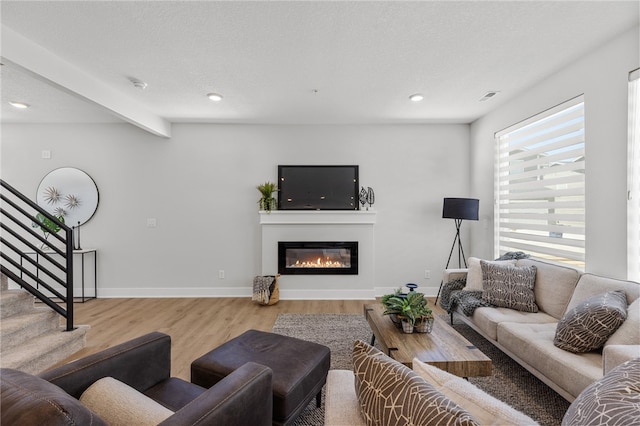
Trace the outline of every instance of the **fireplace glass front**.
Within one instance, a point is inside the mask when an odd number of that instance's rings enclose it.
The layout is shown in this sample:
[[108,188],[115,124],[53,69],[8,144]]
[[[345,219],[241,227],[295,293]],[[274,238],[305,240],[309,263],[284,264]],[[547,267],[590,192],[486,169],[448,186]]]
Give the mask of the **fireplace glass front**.
[[278,242],[278,272],[283,275],[358,275],[358,241],[354,242]]

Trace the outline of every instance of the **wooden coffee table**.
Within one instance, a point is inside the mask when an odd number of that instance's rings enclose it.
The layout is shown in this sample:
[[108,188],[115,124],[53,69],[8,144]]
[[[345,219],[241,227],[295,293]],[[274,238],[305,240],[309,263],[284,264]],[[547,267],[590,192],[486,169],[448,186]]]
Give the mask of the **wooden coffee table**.
[[427,334],[423,333],[406,334],[396,327],[388,316],[383,314],[384,309],[381,303],[364,305],[364,314],[373,332],[375,340],[383,351],[394,359],[411,368],[414,357],[428,364],[433,365],[452,374],[462,377],[487,376],[492,375],[492,361],[477,348],[451,327],[447,322],[436,315],[432,332]]

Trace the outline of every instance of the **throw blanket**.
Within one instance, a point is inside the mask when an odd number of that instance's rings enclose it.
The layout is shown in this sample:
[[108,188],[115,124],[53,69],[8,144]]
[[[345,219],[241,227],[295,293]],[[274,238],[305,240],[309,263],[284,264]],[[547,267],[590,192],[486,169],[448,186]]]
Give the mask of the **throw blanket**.
[[456,279],[444,284],[441,296],[441,307],[451,314],[459,306],[464,314],[467,316],[471,316],[477,307],[491,307],[493,306],[482,299],[482,291],[471,291],[463,290],[466,284],[466,279]]
[[272,285],[275,285],[276,280],[275,276],[256,276],[253,281],[253,291],[252,300],[265,305],[269,303],[272,289],[273,291]]
[[501,261],[499,260],[511,260],[515,259],[516,260],[529,258],[531,256],[530,255],[520,251],[516,252],[507,252],[495,260]]

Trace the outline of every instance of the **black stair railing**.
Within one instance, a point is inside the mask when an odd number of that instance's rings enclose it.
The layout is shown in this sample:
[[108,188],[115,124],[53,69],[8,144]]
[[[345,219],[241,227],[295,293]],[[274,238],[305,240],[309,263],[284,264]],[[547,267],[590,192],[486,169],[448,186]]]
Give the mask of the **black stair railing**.
[[[2,273],[66,319],[66,331],[74,330],[73,287],[73,230],[4,181],[0,179],[0,226],[2,231],[0,235],[0,256],[2,260],[0,267]],[[45,236],[39,226],[38,214],[42,215],[61,228],[59,233],[52,232]],[[53,237],[52,241],[46,237]]]

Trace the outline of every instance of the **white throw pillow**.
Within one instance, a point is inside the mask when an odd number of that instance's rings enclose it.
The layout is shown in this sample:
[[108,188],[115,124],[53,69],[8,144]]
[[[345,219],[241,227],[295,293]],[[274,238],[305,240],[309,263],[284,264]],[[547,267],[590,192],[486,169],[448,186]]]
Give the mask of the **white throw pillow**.
[[80,402],[100,416],[111,426],[155,426],[175,413],[126,384],[110,377],[104,377],[93,384],[80,396]]
[[[481,259],[473,257],[468,258],[468,269],[466,285],[464,290],[468,290],[483,291],[483,279],[481,266],[480,261]],[[492,264],[505,265],[516,265],[517,260],[513,259],[514,260],[494,261],[484,261]]]
[[483,425],[536,425],[535,421],[501,401],[486,393],[461,377],[456,376],[414,358],[413,363],[413,370],[447,397],[466,410]]

